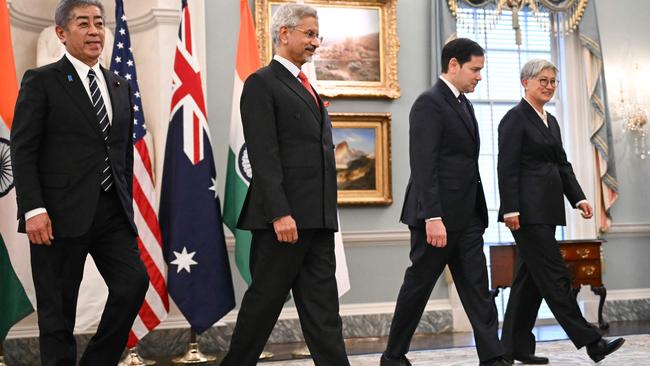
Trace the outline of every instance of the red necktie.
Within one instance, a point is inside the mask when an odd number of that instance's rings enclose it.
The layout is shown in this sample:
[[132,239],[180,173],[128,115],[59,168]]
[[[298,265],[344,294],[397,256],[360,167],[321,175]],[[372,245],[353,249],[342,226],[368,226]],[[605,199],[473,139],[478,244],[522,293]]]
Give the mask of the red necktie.
[[319,107],[319,104],[318,99],[310,84],[306,75],[301,71],[298,74],[298,78],[300,79],[301,83],[313,97],[317,107]]

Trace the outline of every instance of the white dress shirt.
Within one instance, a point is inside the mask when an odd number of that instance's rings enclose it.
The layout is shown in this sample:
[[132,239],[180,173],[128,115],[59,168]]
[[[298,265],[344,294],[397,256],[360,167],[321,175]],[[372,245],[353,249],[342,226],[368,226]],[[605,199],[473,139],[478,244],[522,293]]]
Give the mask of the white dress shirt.
[[286,68],[290,71],[291,74],[299,81],[298,75],[301,70],[301,69],[297,67],[297,66],[287,59],[283,57],[276,54],[277,55],[274,55],[273,59],[280,63]]

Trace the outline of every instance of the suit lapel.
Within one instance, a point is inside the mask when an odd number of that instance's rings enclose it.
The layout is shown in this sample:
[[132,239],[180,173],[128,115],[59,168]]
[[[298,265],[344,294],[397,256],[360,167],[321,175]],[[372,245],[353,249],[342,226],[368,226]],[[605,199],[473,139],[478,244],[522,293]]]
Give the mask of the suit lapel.
[[279,80],[289,87],[293,92],[297,94],[310,109],[318,121],[322,121],[321,113],[316,105],[312,96],[298,80],[298,79],[291,74],[283,65],[272,59],[270,66],[274,71]]
[[562,143],[561,139],[561,135],[559,125],[555,117],[547,113],[548,119],[549,129],[551,133],[558,143]]
[[548,118],[549,129],[553,137],[555,144],[555,151],[558,161],[562,161],[563,149],[561,135],[559,125],[557,121],[553,115],[547,114]]
[[[472,132],[472,125],[475,125],[475,122],[469,118],[463,108],[458,99],[454,95],[450,88],[443,81],[439,79],[437,83],[438,87],[441,89],[446,100],[451,107],[453,109],[463,122],[465,127],[472,138],[475,142],[477,141],[476,134]],[[470,108],[470,112],[473,113],[473,109]]]
[[60,74],[57,78],[62,85],[64,90],[69,94],[74,103],[86,118],[87,121],[98,135],[99,137],[103,139],[98,120],[92,105],[92,103],[78,74],[70,62],[64,55],[61,60],[58,61],[56,67]]
[[551,131],[550,127],[547,127],[542,120],[533,107],[523,98],[520,102],[521,107],[528,120],[538,129],[545,139],[555,143],[556,141]]

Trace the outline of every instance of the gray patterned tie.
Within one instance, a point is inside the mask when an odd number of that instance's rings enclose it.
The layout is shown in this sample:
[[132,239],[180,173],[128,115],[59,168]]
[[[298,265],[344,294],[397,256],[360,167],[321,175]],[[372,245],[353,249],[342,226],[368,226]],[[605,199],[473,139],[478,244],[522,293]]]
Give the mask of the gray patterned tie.
[[[107,144],[110,126],[107,110],[96,80],[96,73],[91,68],[88,73],[88,76],[90,80],[90,90],[92,103],[98,119],[101,132],[104,138],[104,143]],[[102,172],[100,185],[103,191],[108,191],[113,183],[113,179],[108,154],[106,154]]]

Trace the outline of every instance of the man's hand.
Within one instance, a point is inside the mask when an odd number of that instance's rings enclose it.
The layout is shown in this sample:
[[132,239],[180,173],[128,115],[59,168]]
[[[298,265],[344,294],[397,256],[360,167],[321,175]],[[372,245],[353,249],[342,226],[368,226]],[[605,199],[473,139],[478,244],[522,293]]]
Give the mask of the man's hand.
[[513,216],[505,218],[504,217],[504,222],[507,228],[508,227],[511,231],[515,231],[520,229],[519,215],[515,215],[517,216]]
[[298,239],[297,227],[295,222],[291,215],[287,215],[273,221],[274,230],[277,236],[277,240],[280,242],[284,242],[292,244],[296,243]]
[[593,209],[591,205],[587,202],[581,202],[583,203],[579,204],[578,208],[581,212],[582,217],[586,219],[589,219],[593,217]]
[[442,248],[447,245],[447,236],[446,229],[442,220],[431,220],[426,222],[426,233],[427,243],[435,247]]
[[29,239],[33,244],[46,245],[51,245],[54,238],[53,236],[52,229],[51,221],[47,213],[42,213],[29,218],[26,222],[26,229],[27,235]]

